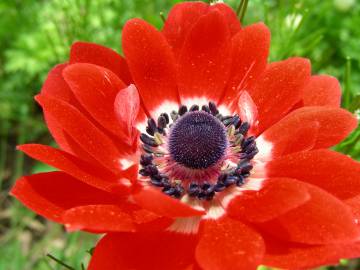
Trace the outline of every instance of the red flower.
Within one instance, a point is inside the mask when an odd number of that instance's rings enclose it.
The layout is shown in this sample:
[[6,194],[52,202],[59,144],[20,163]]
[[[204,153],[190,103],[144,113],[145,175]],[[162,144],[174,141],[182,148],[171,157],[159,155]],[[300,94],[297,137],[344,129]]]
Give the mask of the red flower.
[[324,75],[311,77],[309,60],[297,58],[267,64],[270,34],[266,26],[260,23],[241,28],[234,12],[224,4],[209,5],[199,2],[177,4],[171,11],[162,32],[140,19],[130,20],[124,27],[122,40],[125,59],[110,49],[94,44],[78,42],[71,47],[70,61],[51,70],[37,100],[43,109],[46,122],[60,149],[34,144],[18,146],[21,152],[61,170],[21,177],[12,190],[12,194],[27,206],[48,219],[64,224],[68,230],[83,230],[96,233],[107,233],[97,245],[88,269],[255,269],[260,264],[282,268],[299,269],[337,263],[339,259],[360,256],[358,217],[360,212],[360,164],[348,157],[328,149],[342,140],[358,125],[352,114],[340,108],[340,87],[337,79]]

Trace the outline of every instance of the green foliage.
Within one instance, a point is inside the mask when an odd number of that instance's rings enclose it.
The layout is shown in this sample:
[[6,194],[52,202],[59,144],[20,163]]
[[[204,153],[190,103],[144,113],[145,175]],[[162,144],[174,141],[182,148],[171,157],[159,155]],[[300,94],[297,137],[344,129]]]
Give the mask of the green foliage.
[[[86,251],[91,249],[96,239],[95,236],[82,233],[65,234],[60,226],[43,220],[6,195],[15,178],[25,173],[52,170],[48,167],[40,164],[35,164],[20,153],[14,151],[15,145],[32,141],[50,143],[50,138],[43,123],[40,111],[33,100],[33,96],[38,93],[47,73],[54,64],[67,61],[70,46],[74,41],[81,40],[99,43],[121,52],[120,39],[120,32],[125,22],[132,17],[140,17],[161,28],[163,23],[159,13],[163,11],[165,18],[170,7],[179,0],[164,1],[160,0],[32,0],[1,0],[0,5],[0,191],[0,246],[4,247],[0,253],[0,269],[15,270],[21,269],[26,270],[64,269],[60,265],[47,258],[46,254],[50,253],[67,264],[77,269],[81,269],[81,263],[87,263],[90,256]],[[310,58],[313,66],[313,72],[330,74],[339,78],[343,87],[343,106],[360,117],[360,27],[360,5],[353,0],[327,0],[315,2],[311,0],[267,0],[242,1],[249,4],[242,24],[246,25],[263,20],[272,30],[271,61],[281,60],[294,55]],[[351,136],[335,149],[360,160],[360,127]],[[226,1],[235,9],[239,6],[240,0]],[[356,266],[354,262],[347,263],[347,267]]]

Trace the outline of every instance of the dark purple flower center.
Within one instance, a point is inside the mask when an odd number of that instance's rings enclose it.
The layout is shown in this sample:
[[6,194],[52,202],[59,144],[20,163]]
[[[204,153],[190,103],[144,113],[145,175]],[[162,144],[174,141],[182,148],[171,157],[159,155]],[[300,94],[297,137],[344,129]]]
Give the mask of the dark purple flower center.
[[225,127],[215,116],[203,111],[195,111],[187,113],[177,121],[171,129],[169,136],[169,152],[173,160],[182,165],[188,168],[195,169],[205,169],[213,165],[223,157],[226,151],[227,145],[227,139]]
[[162,189],[165,194],[179,199],[185,194],[201,200],[211,200],[216,194],[233,186],[243,186],[253,167],[251,161],[258,152],[254,136],[247,136],[250,127],[249,123],[240,119],[239,115],[222,116],[214,102],[209,102],[209,105],[199,106],[195,104],[189,108],[183,105],[169,114],[165,112],[160,115],[157,120],[149,118],[147,122],[146,132],[139,135],[144,153],[141,155],[140,162],[141,168],[138,173],[145,178],[154,186]]

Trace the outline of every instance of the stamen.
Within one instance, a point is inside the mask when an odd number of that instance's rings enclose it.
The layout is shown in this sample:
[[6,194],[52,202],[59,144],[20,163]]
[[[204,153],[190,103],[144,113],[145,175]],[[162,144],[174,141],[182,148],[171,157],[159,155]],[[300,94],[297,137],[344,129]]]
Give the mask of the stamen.
[[246,137],[251,125],[247,122],[242,122],[238,115],[228,116],[221,115],[214,102],[210,102],[200,108],[196,103],[190,107],[183,105],[169,114],[163,113],[155,120],[150,117],[147,121],[146,133],[141,133],[140,138],[144,152],[139,159],[142,167],[139,171],[140,175],[145,178],[154,186],[162,189],[164,193],[175,198],[181,198],[186,194],[191,197],[201,200],[212,200],[216,194],[232,186],[240,186],[244,184],[253,167],[251,159],[259,152],[256,145],[256,140],[254,136]]
[[166,124],[169,124],[170,121],[169,116],[167,113],[162,113],[160,116],[164,117],[166,121]]
[[182,105],[179,107],[178,113],[181,117],[183,115],[188,111],[187,106],[183,105]]
[[146,144],[143,144],[142,146],[143,150],[147,153],[152,154],[154,153],[153,148]]
[[208,113],[210,113],[210,111],[209,106],[205,105],[202,106],[202,111],[204,111]]
[[154,139],[158,146],[159,145],[160,145],[164,143],[162,139],[162,137],[160,133],[156,132],[154,135]]
[[233,118],[233,122],[232,123],[235,127],[237,129],[240,127],[241,123],[240,117],[237,115],[236,114]]
[[156,131],[157,130],[156,123],[152,118],[149,118],[147,122],[147,125],[146,130],[149,135],[154,135],[154,134]]
[[212,115],[217,116],[215,115],[219,114],[219,112],[214,102],[209,102],[209,108]]
[[201,190],[198,184],[196,183],[191,183],[189,186],[188,192],[189,196],[193,197],[197,197]]
[[239,178],[235,175],[230,175],[225,179],[224,184],[227,188],[228,187],[236,183],[238,179]]
[[246,160],[241,161],[238,165],[237,168],[236,173],[240,175],[240,174],[247,173],[253,168],[253,166],[250,162],[250,161],[246,159]]
[[199,106],[197,105],[193,105],[190,107],[190,111],[198,111],[199,110]]
[[167,121],[164,115],[160,115],[158,119],[158,126],[161,130],[162,129],[166,128],[167,124]]
[[176,111],[172,111],[170,115],[171,118],[174,123],[179,117],[179,115]]
[[[247,146],[254,142],[255,142],[255,138],[256,137],[252,136],[250,137],[249,137],[244,140],[243,141],[241,145],[241,146],[243,149],[247,148]],[[240,133],[239,135],[243,137],[242,133],[241,135]]]
[[242,145],[243,140],[244,142],[244,135],[239,133],[235,135],[236,140],[235,141],[235,145],[240,145],[240,144]]
[[235,130],[236,130],[234,125],[230,125],[227,130],[227,135],[230,137],[234,136],[235,132]]
[[142,166],[146,166],[152,164],[153,159],[153,155],[149,154],[145,154],[141,156],[140,163]]
[[226,187],[224,183],[222,182],[217,182],[214,187],[214,191],[216,192],[220,192],[224,190]]
[[144,144],[155,147],[158,146],[158,145],[155,140],[156,139],[154,139],[143,133],[143,134],[140,135],[140,139]]
[[238,146],[233,147],[232,150],[234,153],[239,153],[241,151],[241,147],[237,145]]
[[224,118],[223,119],[222,121],[224,125],[227,126],[231,125],[233,121],[233,117],[232,116],[228,116]]
[[246,135],[248,131],[250,128],[250,126],[248,122],[243,122],[245,123],[242,123],[238,130],[239,133],[243,135]]

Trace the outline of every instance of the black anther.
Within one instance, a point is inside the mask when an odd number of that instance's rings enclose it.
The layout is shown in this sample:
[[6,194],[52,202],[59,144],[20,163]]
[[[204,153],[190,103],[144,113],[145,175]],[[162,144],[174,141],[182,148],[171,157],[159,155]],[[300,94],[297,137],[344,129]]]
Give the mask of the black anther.
[[148,144],[143,144],[142,147],[146,153],[153,154],[154,152],[151,146],[147,145]]
[[209,106],[208,106],[211,112],[215,117],[219,112],[215,103],[213,102],[209,102]]
[[241,146],[243,149],[247,147],[249,145],[255,141],[255,136],[251,136],[243,140],[242,144],[241,145]]
[[155,147],[159,145],[155,142],[155,139],[143,133],[140,135],[140,139],[144,144]]
[[163,187],[164,186],[162,181],[160,180],[155,179],[151,178],[151,183],[156,186],[159,187]]
[[236,170],[238,174],[248,173],[253,167],[253,165],[249,162],[251,161],[245,160],[243,161],[242,161],[238,164],[237,169],[238,170]]
[[167,124],[167,120],[166,120],[165,116],[161,115],[158,117],[158,126],[161,130],[162,129],[166,128]]
[[154,134],[157,130],[157,128],[155,120],[151,118],[150,117],[147,121],[147,125],[146,130],[148,134],[153,136]]
[[233,123],[232,123],[235,127],[237,129],[239,128],[241,124],[241,120],[239,116],[237,115],[236,114],[233,118]]
[[141,154],[140,163],[143,167],[144,166],[151,164],[153,160],[153,155],[151,154],[143,154],[142,156]]
[[243,122],[239,128],[238,130],[240,134],[241,134],[245,135],[248,131],[250,127],[250,124],[247,122]]
[[233,122],[233,117],[229,117],[231,118],[227,118],[222,121],[225,126],[228,126],[232,124]]
[[183,105],[182,105],[179,107],[178,113],[181,117],[183,115],[188,111],[187,106]]
[[218,182],[224,182],[226,179],[228,175],[226,174],[220,174],[218,177]]
[[203,183],[202,187],[201,185],[202,190],[207,190],[210,186],[211,188],[211,184],[207,182]]
[[226,187],[224,183],[222,182],[218,182],[214,185],[214,189],[216,192],[220,192],[223,191]]
[[152,164],[150,165],[149,165],[145,167],[144,166],[145,171],[150,175],[148,176],[154,176],[156,179],[160,179],[158,180],[162,179],[159,177],[155,177],[155,176],[159,175],[158,174],[158,170],[156,166]]
[[197,196],[200,192],[201,190],[198,184],[194,183],[191,183],[189,186],[188,190],[189,196]]
[[178,112],[174,111],[173,110],[170,114],[170,116],[173,122],[174,122],[178,119],[179,115]]
[[238,181],[237,179],[236,185],[239,186],[243,185],[245,182],[245,180],[243,176],[241,175],[239,176],[238,177]]
[[197,105],[192,105],[189,110],[190,111],[198,111],[199,110],[199,106]]
[[210,111],[209,106],[205,105],[203,105],[201,109],[203,110],[201,111],[204,111],[208,113],[210,113]]
[[163,113],[159,116],[162,116],[166,119],[166,123],[169,124],[170,120],[169,115],[167,113]]
[[224,182],[225,186],[228,187],[234,184],[238,181],[238,177],[234,175],[229,175]]

